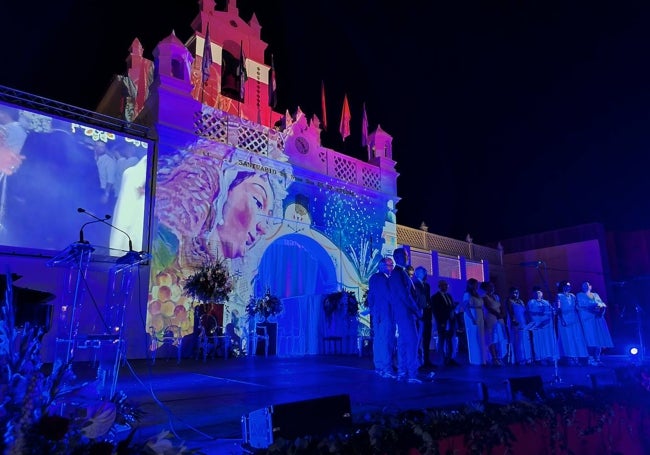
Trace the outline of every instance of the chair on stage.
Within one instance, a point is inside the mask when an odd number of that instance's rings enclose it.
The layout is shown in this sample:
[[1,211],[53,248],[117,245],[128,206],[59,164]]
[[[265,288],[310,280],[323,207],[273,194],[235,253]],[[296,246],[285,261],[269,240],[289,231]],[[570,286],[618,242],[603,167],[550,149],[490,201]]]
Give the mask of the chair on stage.
[[248,336],[248,355],[257,355],[257,350],[258,342],[263,340],[264,344],[264,353],[265,357],[268,357],[270,338],[267,327],[264,325],[259,325],[254,317],[249,323]]
[[161,349],[166,352],[176,352],[177,360],[177,364],[180,364],[182,348],[182,340],[181,327],[177,325],[171,325],[166,327],[160,332],[156,332],[154,327],[150,327],[150,332],[151,344],[150,348],[151,356],[151,363],[155,364],[159,349]]
[[209,352],[214,351],[216,357],[216,353],[219,347],[223,347],[223,353],[224,359],[228,358],[231,345],[231,335],[227,332],[223,326],[218,325],[217,318],[212,314],[203,314],[200,318],[199,327],[198,346],[202,354],[204,363],[207,359]]

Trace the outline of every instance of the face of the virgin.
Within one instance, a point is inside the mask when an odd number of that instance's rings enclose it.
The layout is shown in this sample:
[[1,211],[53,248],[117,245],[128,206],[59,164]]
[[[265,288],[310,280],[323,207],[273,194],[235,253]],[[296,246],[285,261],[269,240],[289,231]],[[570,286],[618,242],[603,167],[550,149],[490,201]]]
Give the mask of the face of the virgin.
[[255,174],[229,190],[228,197],[223,208],[223,224],[217,226],[217,231],[222,248],[223,257],[230,258],[241,257],[268,232],[268,217],[271,213],[273,198],[272,190],[267,179]]

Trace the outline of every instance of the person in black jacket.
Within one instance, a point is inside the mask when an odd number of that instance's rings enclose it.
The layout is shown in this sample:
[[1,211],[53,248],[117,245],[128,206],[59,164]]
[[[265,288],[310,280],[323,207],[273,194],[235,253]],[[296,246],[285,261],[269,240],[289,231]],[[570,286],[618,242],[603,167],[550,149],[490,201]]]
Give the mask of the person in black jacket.
[[418,338],[417,321],[423,315],[415,299],[415,288],[406,270],[408,263],[408,256],[406,250],[400,247],[393,250],[393,256],[395,267],[389,278],[389,284],[392,308],[399,335],[397,340],[398,362],[398,380],[414,384],[423,382],[417,376],[418,366]]
[[421,368],[426,369],[434,369],[435,367],[430,360],[430,347],[433,325],[433,317],[431,303],[431,293],[430,286],[427,280],[427,272],[424,267],[418,266],[414,271],[413,281],[416,292],[416,300],[422,311],[423,316],[418,325],[419,333],[419,351]]
[[444,365],[451,366],[459,365],[453,358],[453,338],[457,329],[455,309],[455,304],[451,295],[448,291],[448,283],[444,280],[440,280],[438,284],[438,291],[431,298],[433,314],[436,322],[438,337],[437,350],[443,358]]

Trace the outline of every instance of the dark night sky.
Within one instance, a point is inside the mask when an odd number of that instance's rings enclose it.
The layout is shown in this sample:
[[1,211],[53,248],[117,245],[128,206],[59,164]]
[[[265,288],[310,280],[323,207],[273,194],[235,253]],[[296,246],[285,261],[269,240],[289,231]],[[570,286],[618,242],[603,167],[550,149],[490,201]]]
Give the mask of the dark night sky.
[[[366,156],[360,145],[361,105],[366,102],[371,132],[378,124],[393,137],[393,158],[398,162],[398,223],[416,228],[425,220],[431,232],[463,240],[469,232],[476,243],[486,244],[511,237],[592,222],[602,222],[610,230],[650,229],[649,205],[650,183],[647,157],[650,139],[650,2],[469,1],[449,2],[346,0],[239,0],[240,13],[247,20],[254,9],[263,28],[262,36],[275,56],[280,112],[300,106],[305,113],[320,115],[320,82],[324,80],[327,92],[329,131],[324,138],[324,145],[364,160]],[[125,73],[129,45],[136,36],[142,42],[148,58],[156,44],[174,30],[183,42],[191,36],[190,22],[199,11],[194,0],[114,0],[110,2],[76,0],[42,1],[3,4],[0,20],[0,38],[3,44],[0,84],[76,106],[94,110],[114,74]],[[343,146],[337,131],[344,92],[350,99],[353,134]]]

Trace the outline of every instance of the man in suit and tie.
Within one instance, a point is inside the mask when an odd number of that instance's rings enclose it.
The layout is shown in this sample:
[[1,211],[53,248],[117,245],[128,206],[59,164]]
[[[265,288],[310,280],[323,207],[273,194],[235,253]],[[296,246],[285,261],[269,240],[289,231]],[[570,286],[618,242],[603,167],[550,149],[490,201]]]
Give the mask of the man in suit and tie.
[[419,351],[421,367],[427,370],[436,368],[430,361],[430,345],[432,334],[432,325],[433,317],[431,303],[431,295],[430,286],[427,280],[427,272],[424,267],[418,266],[414,271],[414,276],[412,280],[416,290],[416,298],[418,305],[422,311],[423,316],[418,325],[420,342]]
[[444,365],[451,366],[459,365],[453,358],[453,338],[456,332],[456,325],[455,304],[452,297],[448,291],[448,283],[444,280],[440,280],[438,284],[438,291],[432,297],[432,304],[433,314],[436,321],[438,336],[437,350],[443,357],[444,361]]
[[417,376],[419,366],[418,357],[418,338],[417,321],[423,315],[415,299],[415,288],[406,270],[408,263],[408,256],[406,250],[400,247],[393,250],[393,257],[396,265],[390,276],[389,285],[392,305],[398,332],[397,348],[398,356],[398,380],[413,384],[417,384],[422,382]]
[[389,283],[389,278],[394,266],[393,260],[388,257],[383,257],[378,264],[378,271],[369,278],[367,300],[370,313],[373,335],[373,361],[376,373],[383,378],[396,378],[393,371],[392,360],[395,347],[395,325],[391,305]]

